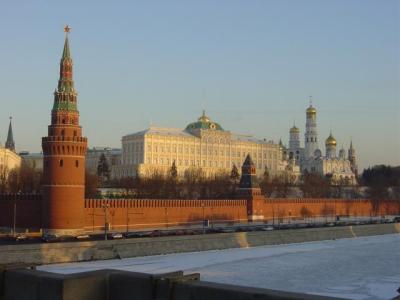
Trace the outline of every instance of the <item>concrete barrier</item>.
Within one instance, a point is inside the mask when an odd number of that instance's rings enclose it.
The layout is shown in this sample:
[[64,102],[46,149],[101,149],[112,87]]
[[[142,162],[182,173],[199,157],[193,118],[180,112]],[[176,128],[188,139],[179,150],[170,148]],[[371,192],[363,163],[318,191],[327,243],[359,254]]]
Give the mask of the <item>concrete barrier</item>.
[[242,286],[235,286],[224,284],[205,282],[194,282],[176,283],[172,299],[177,300],[205,300],[203,299],[212,300],[219,300],[223,299],[236,300],[327,300],[342,299],[340,298],[335,298],[331,297],[289,292],[266,289],[246,287]]
[[276,230],[264,232],[245,232],[182,236],[176,236],[119,240],[75,242],[40,244],[29,244],[0,246],[0,265],[20,263],[29,264],[45,264],[94,260],[99,260],[154,255],[173,253],[201,251],[221,249],[295,243],[316,241],[374,235],[400,233],[400,224],[376,224],[372,225],[346,226],[316,228]]
[[236,300],[249,300],[253,299],[264,300],[301,300],[332,300],[336,298],[256,288],[235,286],[208,282],[200,282],[199,274],[184,275],[180,272],[159,275],[155,276],[150,274],[111,270],[105,270],[72,274],[68,275],[56,274],[34,270],[19,269],[21,270],[9,270],[5,272],[5,292],[3,298],[0,294],[0,299],[5,300],[122,300],[134,299],[143,300],[219,300],[223,299]]

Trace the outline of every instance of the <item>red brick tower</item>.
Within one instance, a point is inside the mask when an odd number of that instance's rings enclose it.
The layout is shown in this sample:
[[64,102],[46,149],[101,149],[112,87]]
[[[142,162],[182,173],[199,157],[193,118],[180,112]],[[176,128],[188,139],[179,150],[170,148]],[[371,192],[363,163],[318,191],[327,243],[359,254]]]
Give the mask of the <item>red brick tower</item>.
[[70,30],[67,25],[64,30],[65,32],[65,40],[63,52],[60,64],[60,77],[58,83],[58,87],[54,93],[54,103],[51,115],[51,125],[48,126],[48,136],[42,138],[42,147],[44,156],[43,183],[43,202],[42,225],[46,234],[74,235],[83,230],[84,224],[84,201],[85,179],[85,156],[87,148],[87,138],[82,137],[82,129],[79,125],[79,113],[77,109],[77,93],[74,88],[72,67],[73,63],[70,53],[68,35]]
[[238,190],[237,189],[237,194],[238,198],[243,198],[247,199],[247,207],[248,221],[260,221],[264,219],[263,212],[265,198],[262,194],[260,187],[257,183],[256,172],[256,168],[251,158],[250,154],[248,154],[242,166],[242,172]]

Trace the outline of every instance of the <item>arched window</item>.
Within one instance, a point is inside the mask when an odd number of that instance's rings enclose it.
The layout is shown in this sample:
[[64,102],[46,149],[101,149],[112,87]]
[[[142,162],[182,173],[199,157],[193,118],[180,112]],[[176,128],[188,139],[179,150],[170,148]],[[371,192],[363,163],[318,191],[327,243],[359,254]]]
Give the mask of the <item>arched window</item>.
[[62,167],[63,167],[63,160],[59,160],[59,166]]
[[75,165],[78,169],[79,165],[79,161],[77,159],[75,162]]

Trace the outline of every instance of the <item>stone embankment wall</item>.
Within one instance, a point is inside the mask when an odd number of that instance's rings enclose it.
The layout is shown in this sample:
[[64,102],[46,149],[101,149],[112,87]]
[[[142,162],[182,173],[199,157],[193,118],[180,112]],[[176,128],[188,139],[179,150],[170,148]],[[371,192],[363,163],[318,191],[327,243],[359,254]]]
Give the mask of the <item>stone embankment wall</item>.
[[7,245],[0,247],[1,264],[49,264],[54,263],[109,259],[186,252],[246,247],[317,241],[324,240],[386,234],[400,233],[400,223],[384,224],[315,228],[278,230],[263,232],[250,232],[228,233],[182,236],[174,236],[151,238],[144,238],[120,240],[76,242],[37,244]]

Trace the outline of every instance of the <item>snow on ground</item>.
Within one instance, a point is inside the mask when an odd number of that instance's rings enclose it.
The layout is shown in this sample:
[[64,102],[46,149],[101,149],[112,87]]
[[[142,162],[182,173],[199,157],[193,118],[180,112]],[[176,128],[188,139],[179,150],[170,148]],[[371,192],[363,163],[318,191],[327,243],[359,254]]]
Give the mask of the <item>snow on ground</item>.
[[304,243],[274,246],[267,246],[188,253],[183,253],[113,260],[47,265],[37,268],[46,271],[66,274],[108,268],[140,272],[159,273],[182,270],[186,273],[195,272],[200,272],[202,280],[223,283],[325,295],[360,300],[367,300],[390,299],[398,295],[396,291],[400,286],[400,234],[378,236]]

